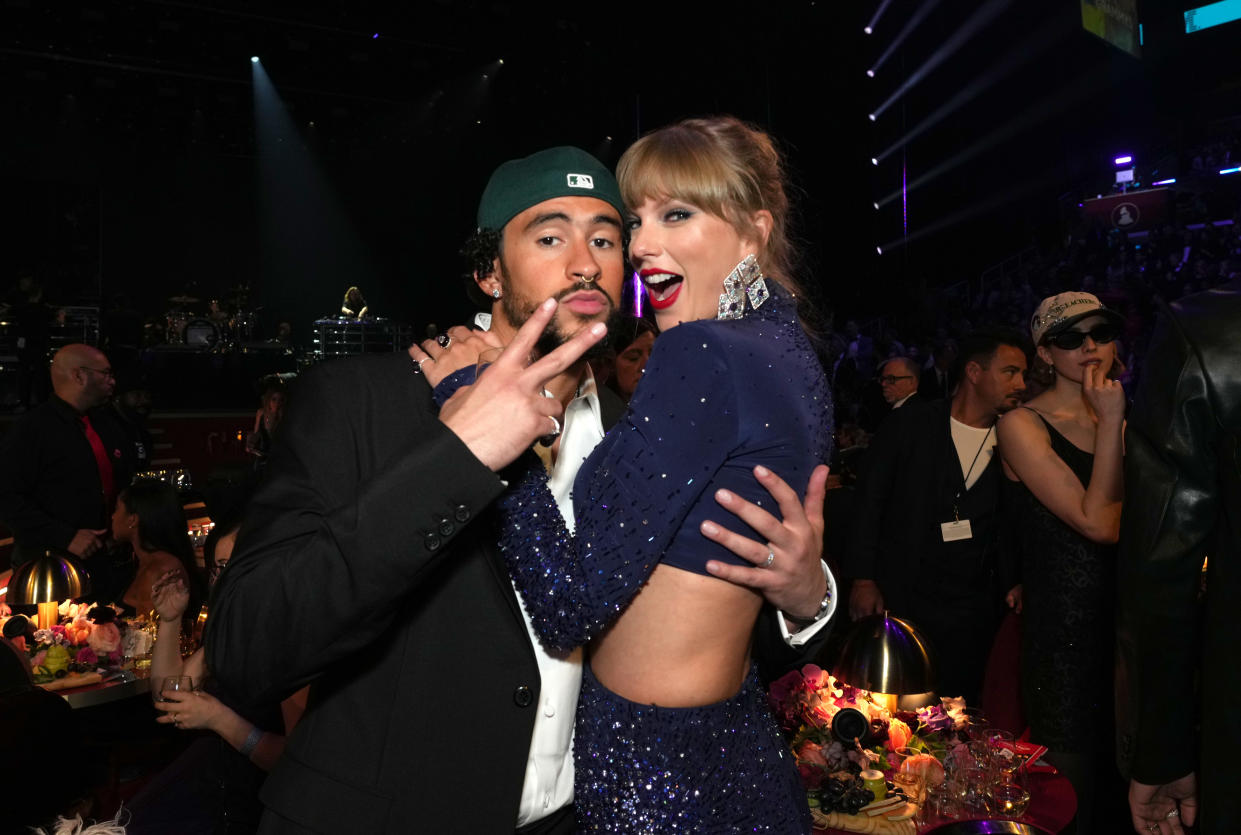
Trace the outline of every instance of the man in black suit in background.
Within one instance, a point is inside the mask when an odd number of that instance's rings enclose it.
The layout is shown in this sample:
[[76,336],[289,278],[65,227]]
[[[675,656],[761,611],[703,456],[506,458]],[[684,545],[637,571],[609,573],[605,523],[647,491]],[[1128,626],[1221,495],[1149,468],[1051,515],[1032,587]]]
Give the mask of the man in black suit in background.
[[[265,832],[363,832],[559,833],[573,830],[571,728],[577,693],[572,659],[542,659],[496,547],[496,521],[486,507],[505,489],[495,472],[540,436],[552,436],[553,468],[589,449],[592,424],[602,424],[604,407],[579,356],[618,300],[624,271],[619,190],[609,171],[578,149],[557,148],[504,164],[493,175],[479,207],[480,236],[494,243],[494,259],[474,266],[477,285],[493,302],[492,333],[509,348],[474,385],[460,390],[436,415],[428,374],[438,380],[464,342],[483,338],[452,329],[425,352],[322,365],[305,381],[273,452],[267,484],[257,493],[234,556],[219,582],[207,636],[208,663],[227,687],[251,701],[272,703],[310,682],[310,704],[263,791]],[[761,574],[768,600],[810,617],[820,610],[828,578],[808,550],[805,558]],[[519,370],[551,315],[538,304],[548,297],[560,300],[545,348],[569,340],[525,371]],[[781,652],[796,659],[793,647],[757,637],[755,652]],[[807,527],[807,542],[822,534]]]
[[995,421],[1001,413],[1019,405],[1027,363],[1022,341],[1016,334],[979,332],[962,340],[960,383],[953,398],[908,405],[891,413],[871,442],[856,488],[856,513],[852,543],[844,558],[844,573],[851,579],[850,612],[855,619],[887,610],[916,624],[931,642],[937,657],[937,692],[944,696],[965,696],[968,703],[978,702],[986,659],[999,618],[1007,579],[998,576],[998,498],[1002,471],[995,454]]

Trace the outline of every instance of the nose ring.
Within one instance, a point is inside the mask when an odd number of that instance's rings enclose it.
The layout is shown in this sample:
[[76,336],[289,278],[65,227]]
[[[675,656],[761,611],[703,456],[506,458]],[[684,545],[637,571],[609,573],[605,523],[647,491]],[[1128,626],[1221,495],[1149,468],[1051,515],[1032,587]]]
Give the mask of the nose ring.
[[596,274],[588,275],[583,274],[579,276],[583,282],[589,284],[593,283],[599,278],[599,273],[594,273]]

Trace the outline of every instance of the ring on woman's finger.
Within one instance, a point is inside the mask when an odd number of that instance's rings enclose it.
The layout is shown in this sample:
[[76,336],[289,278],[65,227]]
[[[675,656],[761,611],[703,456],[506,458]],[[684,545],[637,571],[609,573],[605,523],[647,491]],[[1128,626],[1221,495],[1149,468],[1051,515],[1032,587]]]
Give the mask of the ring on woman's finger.
[[1176,808],[1174,808],[1170,811],[1169,811],[1165,817],[1165,819],[1171,819],[1179,817],[1179,810]]
[[554,437],[561,433],[561,425],[557,418],[549,415],[549,419],[553,422],[553,429],[549,434]]
[[423,357],[425,358],[415,361],[420,369],[424,363],[434,361],[433,357]]
[[442,348],[447,349],[452,341],[452,337],[446,333],[437,336],[436,341]]
[[775,558],[774,552],[771,550],[769,550],[765,561],[761,568],[766,569],[770,569],[774,562]]

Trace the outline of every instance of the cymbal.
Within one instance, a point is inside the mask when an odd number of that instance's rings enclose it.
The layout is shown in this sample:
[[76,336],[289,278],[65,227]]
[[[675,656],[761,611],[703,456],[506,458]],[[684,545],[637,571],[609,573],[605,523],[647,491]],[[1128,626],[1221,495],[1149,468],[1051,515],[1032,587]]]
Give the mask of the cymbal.
[[197,303],[201,300],[195,297],[180,295],[167,298],[169,302],[177,304],[188,304]]

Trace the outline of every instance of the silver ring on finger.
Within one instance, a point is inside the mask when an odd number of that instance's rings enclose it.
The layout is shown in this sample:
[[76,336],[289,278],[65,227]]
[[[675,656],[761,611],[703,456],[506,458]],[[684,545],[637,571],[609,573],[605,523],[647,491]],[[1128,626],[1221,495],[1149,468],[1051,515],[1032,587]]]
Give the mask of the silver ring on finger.
[[766,569],[770,569],[774,563],[775,559],[774,551],[769,550],[765,561],[761,568]]
[[1179,809],[1175,808],[1168,812],[1164,819],[1170,820],[1179,817]]
[[417,364],[420,369],[424,363],[434,361],[434,359],[428,356],[416,361]]
[[452,341],[452,337],[449,334],[445,333],[437,336],[436,339],[437,344],[442,348],[447,349]]
[[560,423],[556,417],[549,415],[549,419],[553,422],[553,430],[548,434],[552,437],[559,435],[562,430]]

